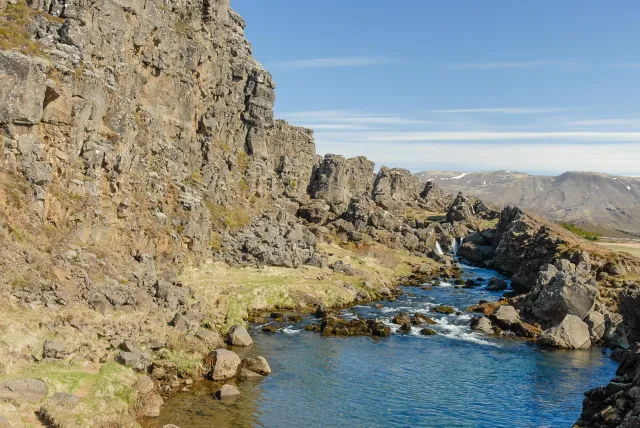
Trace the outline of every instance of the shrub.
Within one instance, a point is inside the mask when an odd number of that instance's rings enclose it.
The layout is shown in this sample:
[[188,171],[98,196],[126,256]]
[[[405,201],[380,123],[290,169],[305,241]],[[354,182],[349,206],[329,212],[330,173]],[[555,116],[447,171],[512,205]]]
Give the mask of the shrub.
[[577,226],[570,223],[560,223],[562,227],[575,234],[585,239],[592,241],[598,241],[602,235],[598,233],[592,232],[587,231]]

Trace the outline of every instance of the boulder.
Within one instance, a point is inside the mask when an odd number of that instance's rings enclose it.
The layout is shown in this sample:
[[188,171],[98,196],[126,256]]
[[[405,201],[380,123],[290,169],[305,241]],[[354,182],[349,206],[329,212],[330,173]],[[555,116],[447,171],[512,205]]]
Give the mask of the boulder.
[[233,385],[225,384],[218,390],[214,393],[215,397],[220,400],[222,399],[240,395],[240,391],[234,386]]
[[116,357],[115,356],[115,361],[127,367],[133,368],[134,370],[141,371],[145,371],[149,365],[150,361],[147,355],[143,353],[136,353],[124,351],[120,351]]
[[257,373],[264,376],[268,375],[272,372],[271,368],[265,358],[260,356],[253,358],[247,358],[243,359],[241,363],[241,367],[252,372]]
[[595,342],[601,340],[605,334],[606,326],[605,316],[601,313],[597,311],[593,310],[587,316],[584,321],[589,328],[590,335],[592,342]]
[[505,279],[495,277],[490,279],[488,286],[485,288],[489,291],[503,291],[507,289],[508,287],[508,283]]
[[252,345],[253,341],[245,327],[241,325],[232,326],[227,335],[227,343],[233,346],[246,347]]
[[46,385],[43,381],[36,379],[19,379],[17,380],[10,380],[0,383],[0,400],[10,400],[20,402],[37,402],[43,399],[47,393],[47,389]]
[[482,316],[480,317],[474,317],[471,321],[471,326],[472,330],[491,335],[495,333],[491,322],[487,317]]
[[177,330],[181,332],[187,332],[189,328],[189,324],[187,318],[180,313],[176,313],[170,322],[169,325],[174,327]]
[[45,60],[23,55],[16,52],[0,51],[0,75],[4,77],[0,81],[0,124],[14,124],[33,125],[38,124],[42,118],[45,99],[47,77],[46,73],[47,65]]
[[566,260],[556,261],[555,267],[550,265],[540,271],[536,284],[522,305],[523,310],[535,320],[545,326],[553,326],[558,324],[568,315],[573,315],[583,320],[594,307],[597,291],[596,284],[594,279],[576,270],[576,266]]
[[429,328],[424,328],[420,330],[420,334],[425,335],[435,335],[438,333],[434,330]]
[[210,353],[205,359],[205,367],[208,371],[208,376],[213,380],[224,380],[232,378],[235,376],[241,363],[241,360],[235,352],[224,349],[217,349]]
[[471,262],[477,263],[481,263],[492,258],[494,254],[494,250],[493,247],[486,245],[477,245],[472,242],[464,242],[458,250],[457,255]]
[[419,313],[415,313],[413,318],[412,320],[412,324],[417,325],[422,325],[427,324],[432,325],[437,323],[431,318],[423,314]]
[[324,306],[320,305],[321,306],[318,306],[315,312],[315,316],[321,318],[323,318],[327,316],[328,312],[326,308]]
[[264,376],[241,367],[238,377],[241,380],[260,380],[264,378]]
[[73,407],[79,403],[80,398],[74,395],[62,392],[58,392],[52,396],[47,400],[47,404],[58,407]]
[[516,310],[513,306],[506,305],[502,305],[497,308],[493,314],[489,316],[490,320],[494,323],[499,327],[503,329],[509,329],[520,322],[520,318]]
[[562,322],[557,326],[544,331],[540,336],[538,340],[539,344],[543,346],[547,346],[564,349],[587,349],[591,347],[589,328],[581,319],[573,315],[566,315]]
[[395,316],[393,317],[392,322],[395,324],[403,325],[405,324],[409,324],[411,323],[411,319],[409,315],[408,314],[404,312],[400,312]]
[[56,341],[46,340],[43,345],[43,358],[60,359],[66,358],[67,354],[65,345]]

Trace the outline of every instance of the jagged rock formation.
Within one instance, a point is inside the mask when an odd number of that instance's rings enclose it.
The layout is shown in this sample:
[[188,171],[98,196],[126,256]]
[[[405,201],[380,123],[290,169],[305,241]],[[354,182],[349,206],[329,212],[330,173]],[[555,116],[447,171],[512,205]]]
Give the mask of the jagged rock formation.
[[576,426],[581,428],[598,427],[621,427],[628,428],[640,426],[640,344],[636,344],[620,356],[620,363],[615,376],[608,385],[597,387],[585,393],[582,412]]

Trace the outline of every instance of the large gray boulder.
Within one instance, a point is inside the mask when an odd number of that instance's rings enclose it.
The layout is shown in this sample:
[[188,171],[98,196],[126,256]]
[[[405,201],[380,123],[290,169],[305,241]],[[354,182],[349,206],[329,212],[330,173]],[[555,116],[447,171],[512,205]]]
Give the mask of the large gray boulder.
[[241,325],[232,326],[227,335],[227,342],[229,345],[236,346],[244,347],[252,345],[253,341],[245,327]]
[[582,320],[590,313],[594,306],[597,293],[596,282],[584,269],[579,268],[565,260],[561,260],[552,265],[548,265],[540,271],[536,284],[534,288],[523,304],[523,310],[532,318],[544,326],[554,326],[558,324],[568,315],[573,315]]
[[589,328],[581,319],[573,315],[566,315],[563,321],[557,326],[544,331],[540,336],[538,340],[539,344],[543,346],[547,346],[564,349],[587,349],[591,347]]
[[66,357],[67,353],[65,345],[56,341],[46,340],[43,345],[43,358],[58,359],[62,359]]
[[224,349],[217,349],[209,354],[206,359],[206,367],[209,371],[209,377],[213,380],[224,380],[232,378],[237,374],[241,361],[239,357],[235,352]]
[[36,379],[19,379],[17,380],[11,380],[0,383],[0,400],[11,400],[19,402],[37,402],[43,399],[47,393],[47,389],[46,385],[43,381]]
[[601,340],[605,334],[606,328],[606,323],[605,316],[601,313],[597,311],[593,310],[587,316],[583,321],[588,325],[591,337],[592,342]]
[[495,333],[493,326],[491,322],[488,318],[483,316],[479,317],[473,318],[471,322],[471,326],[472,330],[482,333],[486,334],[491,335]]

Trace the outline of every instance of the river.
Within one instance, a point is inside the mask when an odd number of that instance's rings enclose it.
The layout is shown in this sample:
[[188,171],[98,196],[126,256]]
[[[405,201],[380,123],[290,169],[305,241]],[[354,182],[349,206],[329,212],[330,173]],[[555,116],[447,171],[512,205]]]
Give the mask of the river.
[[[184,428],[264,426],[276,427],[571,427],[580,414],[583,394],[586,390],[608,382],[617,368],[605,350],[567,351],[545,350],[522,340],[486,336],[472,332],[468,326],[472,315],[464,310],[479,300],[497,300],[503,293],[487,291],[483,288],[465,289],[444,283],[429,290],[407,286],[402,296],[378,309],[373,303],[343,310],[341,316],[382,317],[389,320],[400,311],[424,313],[438,321],[433,327],[439,334],[432,336],[420,335],[418,326],[407,334],[398,333],[386,338],[356,337],[328,337],[303,330],[304,324],[316,321],[312,315],[299,324],[286,325],[276,334],[261,333],[257,327],[253,333],[255,344],[248,350],[235,350],[250,355],[263,355],[270,363],[274,373],[260,382],[241,382],[237,384],[243,395],[231,401],[216,401],[212,394],[220,384],[200,382],[191,391],[178,394],[163,407],[160,418],[149,422],[148,427],[159,427],[172,423]],[[489,278],[500,275],[493,271],[463,265],[464,278]],[[439,304],[451,305],[463,313],[448,315],[434,313],[430,309]]]

